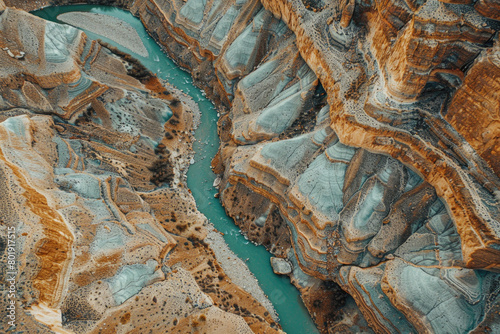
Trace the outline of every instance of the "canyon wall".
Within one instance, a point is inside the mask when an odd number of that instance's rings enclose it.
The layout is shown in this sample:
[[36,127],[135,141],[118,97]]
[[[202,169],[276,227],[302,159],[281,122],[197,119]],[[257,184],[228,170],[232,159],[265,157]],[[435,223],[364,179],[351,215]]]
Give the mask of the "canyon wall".
[[[292,275],[297,285],[310,294],[317,282],[303,275],[336,282],[353,297],[371,327],[378,332],[464,332],[476,328],[495,303],[498,280],[498,163],[495,143],[498,138],[495,58],[497,21],[470,4],[448,4],[437,1],[417,2],[373,2],[265,1],[259,2],[177,1],[153,1],[132,5],[131,9],[181,64],[191,69],[195,77],[206,83],[213,99],[229,109],[219,120],[222,143],[219,155],[214,162],[215,169],[222,173],[221,198],[228,212],[253,240],[264,243],[274,253],[298,264]],[[325,316],[317,317],[313,299],[305,301],[322,330],[339,330],[349,325]]]
[[[220,197],[228,212],[249,237],[291,263],[291,275],[320,330],[325,332],[365,330],[363,317],[375,332],[432,332],[453,333],[497,331],[500,258],[498,120],[498,59],[499,1],[391,0],[387,1],[217,0],[153,0],[145,1],[113,1],[139,16],[150,33],[180,65],[186,67],[220,108],[219,132],[222,144],[213,169],[222,175]],[[363,316],[339,310],[346,300],[331,282],[335,282],[353,297]]]
[[[196,104],[182,93],[154,76],[135,59],[101,42],[91,40],[82,32],[72,27],[42,20],[23,11],[7,8],[0,13],[0,220],[2,262],[7,263],[6,249],[14,249],[15,262],[1,267],[2,280],[15,280],[14,289],[3,289],[0,314],[3,318],[0,332],[81,333],[122,333],[134,331],[187,332],[193,329],[209,332],[247,333],[258,332],[280,333],[279,326],[268,311],[246,291],[232,282],[222,269],[212,250],[204,240],[207,235],[206,219],[198,210],[186,183],[186,172],[192,155],[192,132],[199,116]],[[8,320],[8,304],[16,307],[15,318]]]

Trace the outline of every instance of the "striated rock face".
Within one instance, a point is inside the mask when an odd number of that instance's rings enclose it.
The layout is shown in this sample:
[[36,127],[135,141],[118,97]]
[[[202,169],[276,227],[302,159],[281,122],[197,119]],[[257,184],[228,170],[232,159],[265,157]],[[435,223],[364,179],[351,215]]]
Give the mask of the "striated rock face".
[[[405,2],[392,1],[368,3],[264,0],[262,9],[257,1],[247,3],[207,1],[170,2],[152,1],[130,7],[151,30],[162,22],[163,29],[154,29],[159,41],[168,47],[173,57],[192,70],[196,78],[208,85],[213,98],[231,109],[220,121],[221,150],[213,165],[225,175],[221,185],[221,198],[228,211],[252,239],[263,243],[281,257],[291,256],[304,272],[317,278],[336,281],[353,297],[372,328],[378,332],[463,332],[476,328],[495,302],[498,277],[493,271],[498,271],[498,175],[495,149],[496,127],[495,51],[498,42],[493,39],[498,26],[493,20],[496,11],[485,10],[482,2],[449,4],[437,1]],[[300,273],[294,272],[295,281],[305,292],[306,303],[313,312],[315,306],[306,301],[314,280],[299,280]],[[345,329],[344,324],[316,319],[322,329]],[[219,25],[227,31],[226,38],[215,47],[214,35]],[[189,45],[184,50],[175,45]]]
[[499,104],[500,64],[498,54],[500,45],[496,44],[491,48],[484,52],[476,60],[475,64],[470,69],[461,86],[454,95],[444,118],[458,131],[493,170],[497,175],[500,174],[500,165],[498,148],[499,146],[499,140],[498,136],[500,124],[498,118],[500,108]]
[[[322,332],[366,331],[364,319],[375,332],[457,333],[498,331],[498,304],[500,257],[498,130],[498,35],[500,14],[498,1],[437,1],[352,1],[258,0],[240,1],[150,0],[126,2],[125,7],[140,17],[149,31],[181,65],[187,67],[223,111],[218,125],[222,146],[213,164],[216,171],[222,174],[221,199],[228,212],[251,239],[263,244],[278,256],[292,262],[292,280],[303,292],[303,299]],[[331,281],[338,283],[354,300],[363,316],[357,314]],[[346,301],[345,312],[337,311]]]
[[[433,87],[432,82],[427,83],[430,91],[414,90],[410,84],[422,79],[420,72],[414,71],[418,77],[397,89],[391,82],[400,82],[387,67],[382,65],[383,61],[390,61],[392,53],[379,50],[384,44],[378,36],[379,27],[370,27],[370,22],[381,22],[369,19],[371,12],[360,13],[360,26],[367,19],[368,36],[372,42],[356,48],[368,55],[374,55],[374,59],[356,60],[357,70],[347,71],[339,60],[346,62],[352,53],[348,51],[335,57],[327,37],[335,25],[320,29],[306,29],[323,16],[331,14],[334,8],[324,10],[317,14],[311,14],[294,2],[281,1],[268,4],[271,10],[280,14],[288,24],[301,32],[298,39],[308,64],[320,74],[320,79],[328,93],[331,106],[332,126],[344,143],[390,154],[415,169],[431,183],[450,208],[463,242],[464,259],[470,267],[495,267],[498,262],[496,245],[498,241],[496,229],[497,214],[495,205],[496,199],[493,191],[499,179],[490,168],[448,123],[444,122],[439,112],[443,112],[447,94]],[[424,11],[429,5],[434,12],[443,11],[447,18],[454,14],[449,8],[471,12],[470,6],[461,5],[448,6],[436,1],[429,1],[416,12]],[[413,40],[411,26],[406,26],[409,32],[394,41],[395,45],[406,40]],[[397,53],[404,56],[399,60],[395,59],[391,66],[409,61],[410,56],[405,54],[405,48]],[[352,85],[359,86],[356,100],[351,99]],[[480,228],[483,232],[473,236],[468,233],[470,228]],[[417,94],[404,97],[401,92],[407,88]],[[305,20],[298,15],[307,13],[318,19]],[[363,77],[369,77],[373,83],[362,85]],[[359,38],[363,31],[353,32],[349,36]],[[470,13],[475,20],[481,22],[479,14]],[[371,65],[381,72],[368,72]],[[467,50],[474,50],[473,45],[467,45]],[[405,65],[401,71],[406,71],[409,67]],[[416,96],[421,97],[411,105]],[[461,28],[463,23],[454,21]],[[363,63],[369,66],[363,71]],[[461,67],[460,62],[452,66]],[[470,37],[464,32],[464,39]],[[423,46],[414,52],[421,52]],[[470,56],[463,56],[470,62]],[[420,121],[425,129],[418,126]],[[480,44],[487,40],[479,39]]]
[[[14,300],[3,291],[1,315],[7,320],[7,306],[11,299],[16,301],[16,332],[79,333],[127,333],[132,331],[187,332],[193,329],[214,333],[220,331],[229,333],[280,332],[267,310],[250,295],[228,279],[206,242],[205,217],[199,213],[185,182],[185,172],[191,156],[191,134],[197,115],[187,97],[159,80],[128,55],[89,39],[78,29],[45,21],[22,11],[7,8],[0,15],[0,225],[2,250],[8,245],[7,230],[15,227],[16,271],[17,290]],[[7,321],[2,321],[1,333],[12,329]],[[11,277],[6,266],[2,266],[2,278]]]

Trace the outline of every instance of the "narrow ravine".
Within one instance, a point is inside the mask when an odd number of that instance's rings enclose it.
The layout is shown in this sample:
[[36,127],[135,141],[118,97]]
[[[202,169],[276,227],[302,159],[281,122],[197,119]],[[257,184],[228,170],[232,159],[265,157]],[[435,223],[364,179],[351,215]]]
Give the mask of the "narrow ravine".
[[195,133],[196,140],[194,144],[195,162],[189,169],[187,182],[197,203],[198,208],[215,226],[218,230],[224,233],[224,239],[234,253],[246,262],[249,268],[258,280],[259,284],[272,303],[280,318],[280,323],[284,331],[291,334],[296,333],[318,333],[316,328],[301,300],[298,290],[291,284],[288,277],[275,275],[270,265],[270,255],[263,246],[256,246],[250,242],[241,234],[239,229],[226,214],[219,200],[213,197],[218,192],[212,185],[216,177],[210,167],[211,160],[217,152],[219,144],[219,139],[217,133],[217,112],[213,104],[206,98],[201,90],[194,86],[191,76],[180,68],[164,54],[156,42],[149,36],[140,20],[128,12],[113,7],[84,5],[49,7],[32,13],[47,20],[61,23],[56,17],[61,14],[76,11],[81,11],[111,15],[128,23],[137,31],[149,53],[146,58],[127,49],[106,38],[84,30],[90,38],[99,38],[134,56],[159,77],[166,80],[174,86],[188,94],[198,103],[201,114],[201,123]]

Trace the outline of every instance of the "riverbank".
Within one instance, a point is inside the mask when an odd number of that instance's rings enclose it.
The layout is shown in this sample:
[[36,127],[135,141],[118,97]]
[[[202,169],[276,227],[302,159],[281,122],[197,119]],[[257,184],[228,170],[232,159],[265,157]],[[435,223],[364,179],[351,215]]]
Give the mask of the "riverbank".
[[[104,14],[80,12],[60,14],[57,18],[62,21],[92,32],[107,38],[116,43],[129,49],[143,57],[149,56],[137,32],[126,22],[118,18]],[[249,293],[264,306],[275,320],[278,321],[278,317],[271,303],[260,287],[257,280],[243,261],[233,253],[221,235],[210,222],[204,225],[208,231],[207,237],[204,239],[211,247],[218,261],[226,274],[233,282]],[[176,175],[175,180],[186,180],[186,175],[191,162],[195,163],[194,152],[191,144],[187,145],[175,145],[182,151],[178,152],[173,150],[174,157],[179,166],[174,170]],[[200,119],[200,111],[198,106],[190,97],[179,90],[175,88],[175,95],[180,98],[182,103],[189,105],[190,109],[194,116],[194,123],[181,130],[189,139],[186,143],[191,143],[194,138],[191,134],[197,129]],[[174,93],[174,88],[170,90]]]
[[[219,140],[215,127],[218,120],[217,112],[201,91],[194,87],[190,76],[171,62],[166,60],[159,61],[156,57],[145,58],[135,54],[133,55],[151,69],[160,77],[172,83],[184,92],[192,96],[199,105],[202,112],[201,126],[196,131],[196,139],[194,146],[196,153],[195,163],[189,167],[187,182],[195,197],[197,207],[224,235],[224,239],[241,259],[251,258],[246,264],[259,280],[259,284],[274,305],[280,317],[283,329],[289,333],[313,333],[317,331],[311,319],[300,298],[298,291],[290,282],[288,277],[275,275],[270,265],[270,254],[261,246],[255,246],[244,237],[231,219],[227,217],[224,209],[217,198],[213,198],[217,191],[212,185],[216,177],[210,170],[212,157],[218,152]],[[157,50],[158,54],[162,54],[160,49],[147,33],[139,21],[135,19],[130,20],[124,11],[108,8],[106,14],[112,15],[125,20],[129,23],[138,31],[148,50]],[[161,28],[155,30],[168,52],[175,52],[177,43],[174,41],[170,44],[164,41],[165,32]],[[153,24],[154,20],[145,16],[141,8],[134,8],[133,12],[147,25]],[[93,6],[74,6],[65,10],[92,11]],[[193,70],[193,75],[198,79],[197,84],[201,83],[200,70]],[[213,89],[206,93],[217,100]],[[210,71],[203,74],[209,77],[202,77],[210,82]],[[181,49],[177,59],[182,65]],[[57,15],[63,13],[61,7],[57,7]],[[102,39],[108,42],[107,38]]]
[[81,12],[73,12],[69,13],[65,13],[58,16],[58,20],[76,27],[77,28],[93,32],[109,39],[135,53],[143,57],[148,57],[149,53],[145,47],[135,29],[124,21],[109,15],[95,13]]
[[[249,293],[265,307],[275,321],[279,322],[278,316],[270,300],[266,297],[257,280],[244,261],[237,256],[228,246],[220,232],[216,230],[213,224],[209,223],[205,225],[208,231],[205,241],[209,244],[221,266],[232,282],[236,284]],[[251,261],[251,259],[247,257],[246,261]]]
[[[17,232],[16,264],[19,274],[15,278],[19,288],[15,297],[17,331],[34,332],[49,328],[56,332],[83,333],[125,331],[189,332],[194,328],[205,331],[280,333],[279,326],[261,304],[227,277],[208,245],[203,241],[207,233],[203,226],[207,219],[196,209],[196,204],[184,178],[193,158],[194,124],[199,124],[200,112],[192,99],[146,69],[137,59],[110,45],[90,38],[75,28],[46,21],[21,11],[9,8],[0,14],[0,41],[3,45],[0,57],[2,65],[0,111],[0,155],[2,203],[0,230],[15,228]],[[0,331],[9,332],[8,324],[4,322]],[[163,56],[157,47],[157,59]],[[22,59],[10,55],[22,53]]]

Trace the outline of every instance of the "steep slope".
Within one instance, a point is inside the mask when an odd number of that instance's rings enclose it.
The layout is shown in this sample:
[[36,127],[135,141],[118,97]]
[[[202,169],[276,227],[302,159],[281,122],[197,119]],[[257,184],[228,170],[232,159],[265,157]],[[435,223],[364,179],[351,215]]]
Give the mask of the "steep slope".
[[222,175],[221,199],[230,214],[251,239],[263,243],[278,256],[287,258],[293,266],[292,276],[318,326],[324,331],[358,330],[364,321],[336,311],[344,301],[334,285],[323,282],[335,281],[352,296],[372,329],[378,332],[431,332],[458,333],[494,329],[498,325],[499,257],[500,244],[497,111],[499,3],[495,0],[465,1],[411,0],[329,2],[325,1],[280,0],[244,1],[151,0],[147,1],[107,1],[124,6],[140,18],[154,37],[180,65],[187,67],[221,109],[219,128],[222,144],[213,168]]
[[[268,311],[247,292],[230,281],[206,243],[205,217],[199,212],[186,184],[186,172],[191,156],[192,133],[199,111],[191,107],[197,105],[183,94],[155,77],[133,58],[93,40],[77,29],[42,20],[22,11],[7,8],[0,15],[0,186],[2,190],[0,209],[1,245],[15,248],[15,262],[12,269],[2,265],[2,277],[15,279],[13,296],[6,289],[2,294],[2,316],[7,319],[7,305],[16,305],[15,331],[71,333],[150,331],[185,332],[195,328],[209,332],[280,332]],[[7,232],[15,228],[14,247]],[[14,329],[4,320],[1,332]]]

